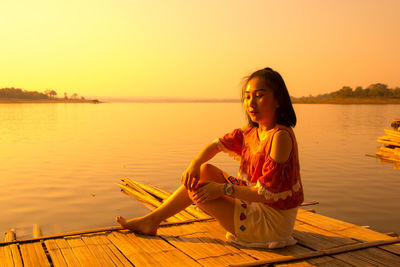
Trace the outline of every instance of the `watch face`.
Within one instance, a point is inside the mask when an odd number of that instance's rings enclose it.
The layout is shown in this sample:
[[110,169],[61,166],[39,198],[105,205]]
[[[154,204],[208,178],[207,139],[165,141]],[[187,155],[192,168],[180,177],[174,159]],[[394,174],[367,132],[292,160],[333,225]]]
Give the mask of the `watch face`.
[[234,190],[233,185],[232,184],[228,184],[226,187],[225,193],[228,195],[232,195]]

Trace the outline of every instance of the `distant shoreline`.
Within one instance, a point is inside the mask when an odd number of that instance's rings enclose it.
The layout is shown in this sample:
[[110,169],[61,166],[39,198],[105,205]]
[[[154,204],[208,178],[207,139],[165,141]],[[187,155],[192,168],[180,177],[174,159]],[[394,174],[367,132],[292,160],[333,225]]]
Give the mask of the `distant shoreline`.
[[37,103],[90,103],[95,104],[102,103],[102,102],[96,99],[95,100],[77,99],[31,99],[11,98],[0,98],[0,103],[3,104],[8,104]]
[[[167,98],[147,99],[128,99],[106,99],[101,101],[96,99],[37,99],[39,100],[31,99],[9,98],[0,98],[0,104],[11,104],[34,103],[92,103],[96,104],[101,103],[241,103],[240,99],[235,100],[233,99],[180,99],[176,98],[172,99]],[[349,97],[343,98],[314,98],[292,99],[292,104],[400,104],[400,98],[354,98]]]
[[295,104],[400,104],[400,98],[393,98],[375,97],[377,98],[369,97],[362,98],[348,97],[333,97],[329,98],[312,98],[296,99],[292,99],[292,103]]

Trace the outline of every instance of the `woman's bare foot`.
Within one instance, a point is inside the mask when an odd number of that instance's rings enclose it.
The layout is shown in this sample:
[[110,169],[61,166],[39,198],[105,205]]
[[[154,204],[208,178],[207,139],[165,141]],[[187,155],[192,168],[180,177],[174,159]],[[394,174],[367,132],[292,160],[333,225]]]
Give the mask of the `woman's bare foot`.
[[156,235],[158,226],[159,224],[154,222],[152,219],[146,216],[128,220],[121,216],[116,216],[116,221],[120,224],[122,228],[131,230],[131,231],[140,233],[148,235]]

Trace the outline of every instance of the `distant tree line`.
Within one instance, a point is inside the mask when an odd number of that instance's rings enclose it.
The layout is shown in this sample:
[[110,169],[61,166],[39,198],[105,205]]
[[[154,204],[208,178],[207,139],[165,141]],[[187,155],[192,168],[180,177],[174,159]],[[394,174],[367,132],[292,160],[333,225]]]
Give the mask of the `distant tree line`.
[[5,98],[11,98],[30,99],[48,99],[49,97],[47,94],[38,92],[36,91],[28,91],[17,88],[3,88],[1,89],[0,90],[0,97]]
[[[56,91],[52,90],[46,90],[42,93],[35,91],[29,91],[18,88],[14,88],[13,87],[9,88],[4,88],[0,89],[0,98],[7,98],[28,99],[36,100],[47,99],[56,99],[57,93]],[[71,99],[77,99],[79,98],[78,94],[75,93],[71,95]],[[64,99],[68,99],[67,93],[64,93]],[[82,96],[80,99],[84,100],[85,98]]]
[[309,97],[302,97],[298,99],[317,98],[375,98],[379,97],[384,98],[400,98],[400,87],[392,88],[388,88],[387,84],[378,83],[374,83],[376,84],[372,84],[366,88],[359,86],[354,89],[348,86],[343,86],[340,90],[336,91],[330,93],[322,94],[315,96],[310,95]]

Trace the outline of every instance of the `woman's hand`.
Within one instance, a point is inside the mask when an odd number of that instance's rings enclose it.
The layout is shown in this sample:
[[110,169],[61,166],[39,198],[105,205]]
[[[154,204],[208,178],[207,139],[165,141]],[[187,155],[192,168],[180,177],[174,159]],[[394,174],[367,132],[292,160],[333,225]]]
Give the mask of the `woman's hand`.
[[200,183],[199,188],[195,191],[193,198],[194,203],[200,203],[216,199],[224,195],[224,184],[213,182],[208,182],[204,183]]
[[196,187],[200,177],[200,167],[201,165],[194,161],[191,162],[191,163],[185,171],[183,172],[181,180],[182,183],[186,188],[187,189],[191,191]]

